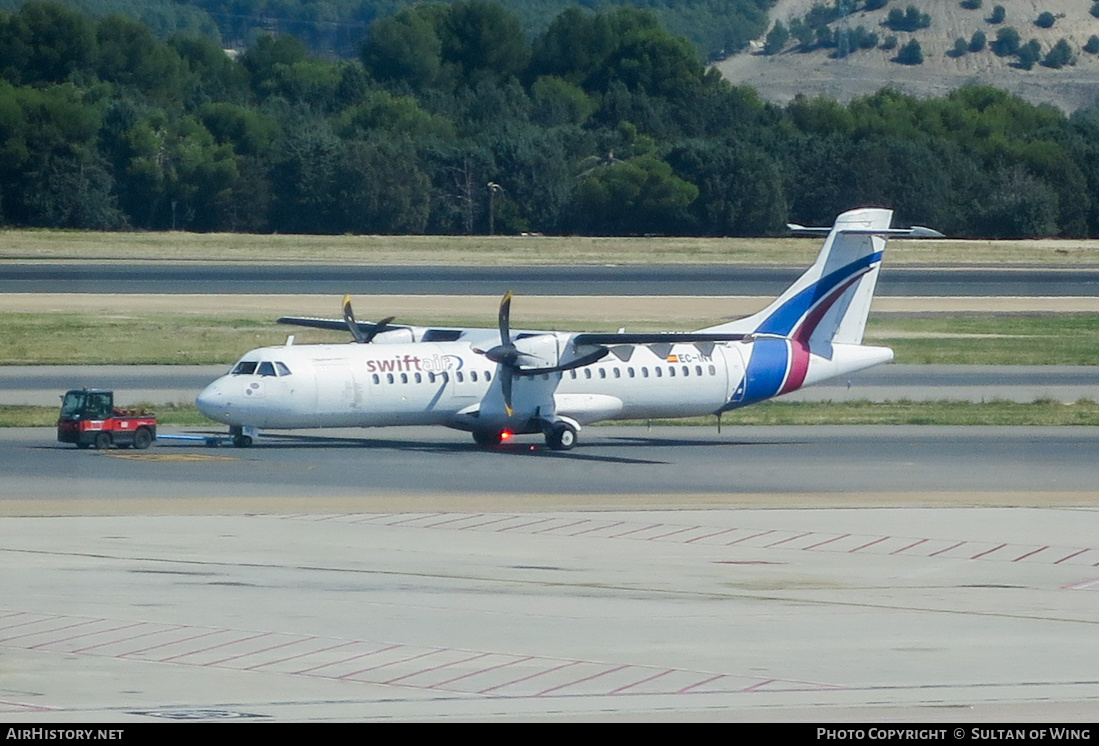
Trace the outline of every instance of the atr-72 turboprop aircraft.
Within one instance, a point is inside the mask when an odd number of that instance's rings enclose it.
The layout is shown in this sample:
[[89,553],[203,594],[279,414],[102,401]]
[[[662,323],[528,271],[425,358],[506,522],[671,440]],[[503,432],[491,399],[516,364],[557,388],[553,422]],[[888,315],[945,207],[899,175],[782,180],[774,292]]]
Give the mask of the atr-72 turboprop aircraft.
[[891,229],[892,210],[864,207],[841,214],[831,229],[790,225],[792,230],[828,233],[816,262],[770,306],[749,317],[688,333],[586,333],[510,330],[510,292],[500,305],[498,329],[446,328],[394,325],[392,317],[373,323],[355,321],[346,297],[343,320],[282,317],[280,323],[350,331],[355,343],[274,346],[248,351],[229,372],[206,387],[195,402],[208,418],[230,425],[235,445],[248,446],[261,428],[290,429],[402,425],[441,425],[471,432],[478,445],[494,445],[517,434],[542,433],[551,449],[571,449],[583,425],[605,420],[663,418],[718,414],[892,360],[892,349],[861,344],[887,236],[942,237],[927,228]]

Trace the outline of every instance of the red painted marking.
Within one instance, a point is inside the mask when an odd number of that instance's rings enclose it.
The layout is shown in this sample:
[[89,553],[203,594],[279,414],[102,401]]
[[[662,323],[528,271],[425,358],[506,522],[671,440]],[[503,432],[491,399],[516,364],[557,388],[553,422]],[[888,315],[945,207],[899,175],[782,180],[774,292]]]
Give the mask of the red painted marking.
[[205,665],[219,665],[234,660],[275,650],[297,644],[312,639],[317,639],[314,637],[306,637],[292,640],[267,647],[251,651],[212,662]]
[[993,553],[1003,548],[1008,544],[1004,543],[992,549],[977,554],[969,559],[977,559]]
[[845,534],[843,535],[834,537],[810,546],[804,548],[806,551],[814,549],[832,542],[840,540],[846,538],[850,536],[850,534]]
[[647,538],[646,540],[650,541],[663,539],[680,533],[699,529],[702,526],[694,526],[692,527],[688,527],[677,529],[668,533]]
[[577,536],[598,531],[609,529],[617,526],[624,525],[625,521],[617,521],[604,526],[598,526],[568,535],[571,536]]
[[608,692],[608,694],[612,695],[620,693],[628,689],[642,685],[669,674],[675,671],[677,669],[668,669],[645,678],[638,681]]
[[740,691],[749,692],[757,690],[763,687],[778,681],[777,679],[768,679],[755,684],[750,686]]
[[318,649],[307,651],[299,654],[276,660],[257,664],[241,670],[255,670],[265,666],[274,665],[296,659],[333,650],[350,645],[357,644],[357,641],[350,641],[341,643]]
[[659,527],[664,524],[658,523],[635,529],[619,534],[614,535],[610,538],[619,538],[633,534],[653,529]]
[[464,663],[488,656],[491,653],[480,653],[465,659],[451,662],[428,668],[385,681],[384,684],[390,684],[428,672],[440,670],[447,667]]
[[1049,548],[1047,545],[1038,549],[1032,551],[1014,559],[1012,562],[1017,562],[1022,560],[1028,557],[1032,556]]
[[810,535],[814,532],[805,532],[801,534],[766,545],[765,544],[765,548],[773,547],[791,541],[802,538],[806,536]]
[[579,665],[580,661],[572,661],[574,662],[565,663],[555,667],[531,674],[527,676],[496,685],[476,692],[482,694],[511,685],[527,681],[549,673],[555,672],[572,666]]
[[466,530],[478,528],[510,520],[513,520],[518,516],[512,515],[511,515],[477,524],[463,526],[458,530]]
[[391,661],[375,666],[369,667],[336,677],[338,680],[344,680],[360,674],[381,669],[393,665],[404,663],[444,652],[446,648],[439,648],[400,659]]
[[769,534],[775,533],[775,530],[768,530],[728,543],[724,546],[731,546],[750,539]]
[[30,647],[27,649],[35,649],[47,645],[57,644],[92,635],[99,634],[140,626],[145,623],[139,622],[128,624],[108,629],[99,630],[71,636],[67,638],[42,643]]
[[434,689],[444,687],[462,679],[484,674],[496,670],[534,659],[533,655],[504,662],[500,664],[464,674],[428,687]]
[[1077,590],[1087,588],[1098,583],[1099,583],[1099,578],[1094,578],[1084,581],[1080,581],[1076,583],[1065,585],[1060,588],[1063,590]]
[[691,543],[714,537],[723,534],[738,530],[739,529],[733,528],[727,528],[722,530],[709,534],[693,538],[687,541],[686,543]]
[[462,514],[456,517],[434,523],[422,525],[421,528],[433,528],[452,523],[484,517],[484,513],[480,513],[476,514]]
[[623,670],[630,667],[629,665],[622,665],[614,668],[608,669],[574,681],[547,689],[534,695],[538,697],[545,695],[549,693],[577,685],[585,682],[590,681],[615,672]]
[[953,545],[928,555],[929,557],[933,557],[950,551],[966,543],[965,541],[960,541]]
[[[135,651],[120,654],[114,657],[122,658],[146,652],[167,646],[187,642],[223,632],[227,630],[211,630],[188,638],[184,638],[180,640],[173,640]],[[186,627],[181,627],[181,629],[186,629]]]
[[[213,650],[251,640],[261,638],[273,634],[269,632],[264,632],[225,642],[210,646],[209,647],[178,654],[164,659],[160,659],[160,662],[172,661],[181,658]],[[212,665],[204,662],[203,666]]]
[[[444,516],[450,514],[443,512],[424,514],[415,514],[395,521],[387,522],[383,525],[394,526],[410,522],[425,520],[438,516]],[[467,517],[470,517],[466,514],[461,514],[457,520]]]
[[[53,632],[57,632],[103,621],[103,619],[90,619],[52,629],[39,630],[5,638],[0,638],[0,642],[6,642],[24,637],[26,637]],[[60,617],[53,617],[56,619],[62,618]],[[18,626],[25,626],[23,625],[15,625]]]
[[534,534],[538,534],[550,531],[556,531],[582,524],[590,522],[588,519],[583,519],[559,526],[542,529],[530,533]]
[[692,685],[679,690],[675,693],[680,694],[688,692],[691,690],[725,677],[725,674],[719,674],[698,682]]
[[[394,644],[371,651],[363,653],[309,668],[291,672],[297,675],[306,674],[332,666],[341,664],[371,655],[402,647],[402,645]],[[348,644],[355,644],[354,642]]]
[[1090,551],[1089,547],[1080,550],[1061,559],[1052,564],[1059,564],[1067,560],[1075,557]]
[[913,548],[927,542],[929,539],[921,539],[909,545],[890,553],[891,555],[895,555],[903,552]]
[[[177,625],[164,629],[156,629],[136,635],[132,635],[122,639],[109,641],[69,651],[73,653],[80,653],[100,647],[130,642],[137,639],[163,633],[174,632],[186,628],[182,625]],[[150,623],[141,623],[145,625]]]
[[549,521],[556,520],[553,518],[545,518],[519,525],[502,528],[497,530],[497,532],[503,532],[523,528],[528,526],[535,525]]
[[892,537],[885,536],[870,542],[854,549],[851,550],[847,553],[853,553],[874,545],[878,544],[887,540]]

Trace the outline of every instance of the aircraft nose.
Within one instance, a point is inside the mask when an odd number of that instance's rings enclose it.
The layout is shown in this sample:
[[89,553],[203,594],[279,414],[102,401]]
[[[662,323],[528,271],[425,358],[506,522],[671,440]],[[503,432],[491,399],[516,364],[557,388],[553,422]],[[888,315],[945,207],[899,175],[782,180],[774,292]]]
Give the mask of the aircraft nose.
[[207,386],[196,398],[195,403],[200,412],[207,417],[216,421],[224,421],[227,415],[229,407],[229,402],[220,378]]

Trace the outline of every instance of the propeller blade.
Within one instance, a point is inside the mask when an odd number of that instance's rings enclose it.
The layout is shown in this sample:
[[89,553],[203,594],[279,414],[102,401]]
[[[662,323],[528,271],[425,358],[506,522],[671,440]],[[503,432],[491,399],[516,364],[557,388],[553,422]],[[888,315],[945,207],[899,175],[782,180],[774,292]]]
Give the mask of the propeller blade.
[[389,323],[393,321],[396,317],[394,315],[383,319],[375,323],[369,333],[365,337],[362,343],[368,343],[372,341],[376,335],[385,330]]
[[359,327],[355,320],[351,304],[351,298],[349,294],[344,297],[342,305],[344,319],[350,331],[356,342],[361,343],[368,341]]
[[511,366],[502,365],[499,372],[505,408],[508,417],[513,416],[512,397],[512,393],[513,375]]
[[501,341],[501,345],[510,345],[511,341],[510,336],[510,308],[513,295],[512,291],[508,291],[504,296],[501,302],[499,311],[498,320]]
[[523,376],[531,376],[566,371],[586,366],[597,362],[608,355],[611,351],[607,348],[601,348],[586,355],[563,364],[551,367],[537,368],[519,368],[516,373]]
[[387,317],[371,325],[368,333],[364,334],[362,328],[355,319],[351,304],[351,298],[349,294],[344,296],[342,307],[345,322],[356,342],[363,344],[369,343],[393,321],[397,317],[393,316]]

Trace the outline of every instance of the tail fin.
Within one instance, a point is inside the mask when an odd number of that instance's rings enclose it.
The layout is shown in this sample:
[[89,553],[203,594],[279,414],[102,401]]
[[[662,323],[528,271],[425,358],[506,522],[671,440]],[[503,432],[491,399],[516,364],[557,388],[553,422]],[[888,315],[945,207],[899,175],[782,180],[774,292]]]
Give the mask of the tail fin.
[[890,235],[931,236],[939,234],[926,228],[890,229],[892,210],[877,208],[860,208],[840,214],[831,230],[790,225],[792,230],[812,232],[827,231],[827,237],[815,263],[775,301],[763,310],[747,318],[702,330],[706,332],[732,333],[737,332],[788,338],[801,343],[820,356],[830,359],[832,344],[861,344],[885,246],[885,237]]

